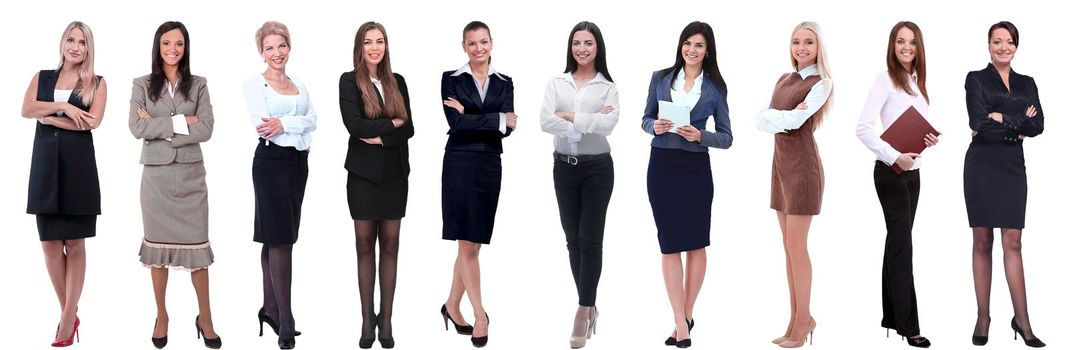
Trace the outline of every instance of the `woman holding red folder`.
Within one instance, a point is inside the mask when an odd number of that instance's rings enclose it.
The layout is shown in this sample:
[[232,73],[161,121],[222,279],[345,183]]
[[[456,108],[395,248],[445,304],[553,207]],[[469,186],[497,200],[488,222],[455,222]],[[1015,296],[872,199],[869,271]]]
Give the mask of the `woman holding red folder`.
[[1024,138],[1037,136],[1043,132],[1043,112],[1034,78],[1016,73],[1010,66],[1019,42],[1018,29],[1011,22],[999,22],[990,27],[988,34],[988,45],[991,61],[984,70],[969,72],[965,84],[967,109],[972,131],[972,141],[965,156],[964,171],[964,191],[970,225],[973,230],[972,263],[978,314],[972,340],[975,345],[984,345],[988,340],[990,291],[992,275],[993,228],[1001,228],[1005,273],[1014,310],[1011,326],[1017,335],[1022,335],[1026,345],[1033,347],[1045,346],[1033,333],[1028,315],[1021,249],[1021,235],[1025,220],[1027,188],[1024,154],[1022,146]]
[[[879,74],[872,86],[856,127],[856,135],[877,157],[873,172],[875,188],[884,214],[887,230],[882,272],[882,327],[896,330],[911,346],[925,348],[931,345],[928,339],[920,335],[912,267],[912,229],[920,191],[919,154],[899,151],[878,136],[887,129],[912,107],[921,115],[927,116],[929,100],[925,83],[926,77],[925,55],[922,33],[918,26],[911,22],[903,21],[896,24],[890,32],[886,57],[887,71]],[[935,145],[938,141],[937,135],[931,133],[925,135],[924,142],[927,147]],[[882,128],[876,127],[876,120],[880,120]],[[902,172],[895,171],[893,165],[897,166]]]

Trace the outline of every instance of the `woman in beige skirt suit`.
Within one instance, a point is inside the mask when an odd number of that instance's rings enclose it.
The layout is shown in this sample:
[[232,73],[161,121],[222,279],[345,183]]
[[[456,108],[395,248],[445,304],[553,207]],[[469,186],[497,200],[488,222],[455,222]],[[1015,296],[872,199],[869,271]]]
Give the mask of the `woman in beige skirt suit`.
[[208,288],[208,267],[213,261],[208,235],[208,200],[202,152],[199,143],[210,139],[213,123],[212,109],[205,78],[191,75],[189,67],[189,34],[181,22],[166,22],[160,26],[155,35],[154,44],[159,53],[153,56],[152,74],[134,79],[131,97],[129,124],[132,134],[143,141],[140,163],[144,165],[140,195],[144,228],[144,238],[140,250],[141,263],[150,268],[157,309],[152,341],[157,348],[163,348],[167,342],[169,319],[165,304],[165,296],[168,277],[168,267],[190,271],[199,306],[196,326],[198,337],[203,335],[206,347],[217,349],[221,347],[221,338],[213,331]]

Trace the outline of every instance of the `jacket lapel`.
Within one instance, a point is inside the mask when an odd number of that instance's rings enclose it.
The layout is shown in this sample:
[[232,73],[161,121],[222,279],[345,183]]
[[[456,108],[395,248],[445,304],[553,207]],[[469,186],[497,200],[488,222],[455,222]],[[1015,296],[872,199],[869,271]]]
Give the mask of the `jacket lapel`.
[[474,79],[473,75],[465,73],[465,74],[458,77],[460,81],[458,85],[463,91],[466,96],[466,98],[473,102],[475,106],[477,106],[481,111],[483,103]]

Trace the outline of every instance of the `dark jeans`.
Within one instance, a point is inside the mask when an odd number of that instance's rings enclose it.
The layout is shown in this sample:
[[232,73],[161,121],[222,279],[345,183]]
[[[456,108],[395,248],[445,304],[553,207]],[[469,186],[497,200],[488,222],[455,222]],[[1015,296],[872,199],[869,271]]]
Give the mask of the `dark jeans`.
[[883,318],[881,322],[882,327],[895,329],[899,335],[911,337],[920,333],[914,284],[912,258],[912,229],[920,192],[920,176],[919,169],[897,174],[890,167],[877,160],[874,169],[874,183],[884,214],[887,232],[883,262],[882,285]]
[[602,248],[606,214],[614,183],[613,162],[609,154],[572,157],[572,163],[562,159],[556,154],[553,171],[555,189],[562,226],[565,233],[571,268],[579,296],[579,306],[595,306],[596,294],[602,268]]

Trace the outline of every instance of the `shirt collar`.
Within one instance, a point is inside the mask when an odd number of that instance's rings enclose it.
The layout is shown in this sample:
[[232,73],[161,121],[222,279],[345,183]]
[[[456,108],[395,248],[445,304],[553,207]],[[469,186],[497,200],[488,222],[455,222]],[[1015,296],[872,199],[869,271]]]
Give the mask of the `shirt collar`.
[[[471,69],[469,63],[467,63],[453,73],[452,76],[457,76],[461,75],[465,73],[474,76]],[[496,71],[494,67],[490,63],[489,68],[488,75],[495,75],[502,80],[504,80],[500,73]]]
[[[671,89],[678,91],[684,91],[685,77],[685,73],[684,69],[679,69]],[[702,70],[694,80],[694,85],[691,91],[695,91],[699,92],[702,87],[702,83],[704,75]]]
[[818,69],[816,64],[811,64],[799,70],[798,73],[800,75],[802,79],[806,79],[808,77],[812,75],[818,74]]
[[[595,83],[609,83],[605,77],[600,73],[598,72],[594,78],[586,84]],[[573,84],[574,80],[572,73],[563,73],[555,78],[569,82]]]

